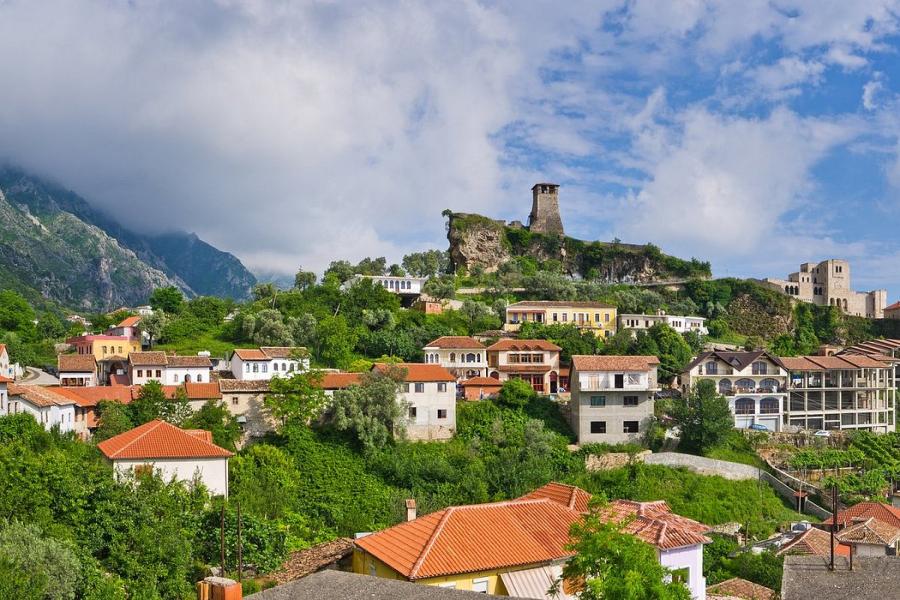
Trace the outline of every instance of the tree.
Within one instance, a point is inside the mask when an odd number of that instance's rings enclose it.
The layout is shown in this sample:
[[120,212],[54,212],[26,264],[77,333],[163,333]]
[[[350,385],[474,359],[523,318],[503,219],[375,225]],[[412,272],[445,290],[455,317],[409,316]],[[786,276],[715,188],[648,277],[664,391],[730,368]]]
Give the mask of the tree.
[[355,331],[351,330],[346,321],[341,315],[333,317],[328,317],[320,321],[316,329],[315,356],[320,363],[337,368],[344,368],[352,361],[353,353],[358,337]]
[[[69,545],[49,537],[45,537],[39,527],[33,524],[0,521],[0,557],[27,575],[28,585],[39,585],[40,593],[35,597],[54,598],[75,598],[81,566],[77,557]],[[21,594],[27,596],[33,592],[29,589],[23,589]],[[14,598],[21,598],[19,593],[5,597]]]
[[315,273],[310,271],[306,271],[299,269],[295,275],[294,284],[294,288],[301,291],[305,290],[315,285],[317,277]]
[[167,286],[169,287],[157,288],[150,294],[149,302],[154,310],[162,310],[169,314],[177,314],[183,306],[184,302],[184,297],[181,291],[175,286]]
[[432,277],[424,284],[423,291],[428,295],[438,299],[451,299],[455,297],[456,289],[455,282],[452,276],[444,276],[442,277]]
[[129,408],[117,401],[105,400],[101,400],[98,404],[98,416],[99,414],[98,426],[92,438],[96,443],[110,438],[130,430],[135,426],[131,419]]
[[449,252],[437,250],[428,250],[428,251],[412,253],[404,256],[402,260],[402,266],[408,273],[417,277],[433,277],[448,272],[450,268]]
[[34,326],[35,313],[24,297],[12,290],[7,289],[0,291],[0,330],[4,330],[14,332],[23,332],[32,330]]
[[150,348],[152,349],[154,340],[159,339],[162,335],[163,331],[168,324],[168,318],[166,312],[161,309],[157,309],[151,314],[141,317],[140,327],[142,331],[147,333],[149,340]]
[[660,360],[659,373],[659,381],[669,382],[682,373],[692,356],[691,348],[683,337],[673,329],[664,323],[657,323],[648,330],[648,334],[655,342],[658,352],[641,352],[641,354],[653,354],[658,356]]
[[254,286],[252,292],[254,300],[258,301],[267,301],[271,299],[273,303],[278,293],[278,288],[273,282],[267,282],[263,283],[260,283]]
[[179,388],[174,399],[168,399],[162,386],[158,381],[152,380],[142,386],[137,398],[128,405],[131,421],[137,426],[156,419],[161,419],[179,426],[190,416],[191,412],[183,388]]
[[576,553],[563,567],[562,580],[557,582],[556,588],[572,586],[581,588],[579,598],[583,600],[690,600],[691,594],[684,584],[669,577],[669,571],[658,562],[656,549],[634,536],[623,531],[627,523],[610,520],[602,500],[594,500],[588,514],[571,528],[573,542],[569,548]]
[[321,386],[323,372],[313,370],[305,372],[296,372],[289,378],[280,377],[274,378],[269,383],[270,393],[264,398],[264,404],[271,412],[273,417],[279,420],[283,427],[292,424],[308,425],[319,417],[327,403],[328,398]]
[[362,374],[360,383],[335,392],[333,401],[332,416],[333,423],[338,430],[351,432],[366,450],[371,450],[383,447],[395,437],[405,437],[406,402],[398,399],[398,394],[406,376],[406,369],[392,366]]
[[242,508],[248,512],[267,519],[279,519],[297,503],[297,490],[302,476],[291,457],[281,448],[267,444],[254,444],[232,459],[229,466],[231,481],[231,499],[241,503]]
[[717,393],[715,383],[710,380],[702,380],[682,399],[673,402],[670,416],[680,433],[680,447],[688,452],[700,454],[722,442],[729,434],[734,426],[734,418],[729,408],[728,399]]
[[37,324],[37,332],[43,340],[56,340],[65,336],[67,329],[65,325],[59,317],[54,312],[45,312],[40,317]]
[[[568,363],[573,355],[589,355],[596,354],[600,349],[601,345],[596,335],[590,331],[578,328],[575,324],[554,323],[549,325],[532,322],[528,322],[523,324],[519,331],[519,339],[545,339],[561,347],[561,357],[564,362]],[[632,340],[630,333],[623,337],[627,343],[626,347],[631,344]],[[623,351],[619,354],[627,354],[627,351]]]
[[339,260],[337,261],[332,261],[324,273],[324,277],[332,276],[341,284],[345,283],[355,276],[354,268],[347,260]]
[[525,287],[529,295],[541,300],[573,300],[577,295],[577,289],[574,283],[567,277],[561,274],[544,271],[539,271],[533,276],[526,278],[525,283]]
[[522,408],[527,405],[537,397],[537,394],[532,386],[528,383],[521,379],[515,378],[505,381],[495,401],[499,405],[514,409]]
[[241,324],[241,330],[243,337],[260,346],[293,346],[294,342],[291,329],[285,322],[281,313],[278,309],[267,308],[253,315],[244,315]]
[[393,264],[388,267],[388,274],[393,277],[403,277],[407,274],[399,264]]
[[231,414],[223,401],[219,400],[208,400],[200,409],[189,416],[184,423],[184,428],[199,429],[211,432],[214,443],[226,449],[234,451],[237,443],[241,437],[241,430],[236,418]]

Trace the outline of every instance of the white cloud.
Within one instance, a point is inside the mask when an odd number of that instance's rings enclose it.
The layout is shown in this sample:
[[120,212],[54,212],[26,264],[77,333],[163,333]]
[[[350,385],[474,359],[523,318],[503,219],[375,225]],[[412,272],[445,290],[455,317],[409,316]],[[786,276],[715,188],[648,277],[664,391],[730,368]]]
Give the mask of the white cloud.
[[747,72],[747,76],[762,93],[777,97],[800,94],[799,86],[806,84],[817,84],[826,68],[822,63],[815,61],[805,61],[795,56],[781,58],[773,64],[756,67]]
[[840,46],[832,46],[827,53],[827,58],[829,62],[836,64],[848,70],[855,70],[863,67],[867,65],[868,61],[863,57],[853,53]]
[[876,99],[878,95],[883,89],[883,83],[877,78],[866,83],[863,87],[862,102],[865,109],[871,111],[877,108],[878,104]]

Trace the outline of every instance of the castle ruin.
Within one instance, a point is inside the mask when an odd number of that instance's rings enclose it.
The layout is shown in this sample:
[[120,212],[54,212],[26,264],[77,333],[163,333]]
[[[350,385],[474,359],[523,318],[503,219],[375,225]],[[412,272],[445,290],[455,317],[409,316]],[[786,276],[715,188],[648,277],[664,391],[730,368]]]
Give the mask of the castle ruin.
[[564,236],[564,230],[559,211],[558,195],[559,185],[550,183],[538,183],[533,186],[533,204],[529,219],[528,227],[530,231],[543,234]]

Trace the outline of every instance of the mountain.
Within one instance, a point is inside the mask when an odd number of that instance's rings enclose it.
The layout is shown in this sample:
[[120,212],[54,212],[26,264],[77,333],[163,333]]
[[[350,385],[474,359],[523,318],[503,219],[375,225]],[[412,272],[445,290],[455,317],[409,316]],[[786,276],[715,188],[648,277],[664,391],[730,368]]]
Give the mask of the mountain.
[[0,166],[0,285],[17,288],[28,296],[34,292],[67,306],[84,310],[101,310],[142,303],[154,287],[174,285],[182,289],[188,296],[211,295],[242,299],[247,297],[256,280],[237,258],[206,243],[192,233],[172,232],[159,235],[143,235],[127,229],[71,191],[15,168]]

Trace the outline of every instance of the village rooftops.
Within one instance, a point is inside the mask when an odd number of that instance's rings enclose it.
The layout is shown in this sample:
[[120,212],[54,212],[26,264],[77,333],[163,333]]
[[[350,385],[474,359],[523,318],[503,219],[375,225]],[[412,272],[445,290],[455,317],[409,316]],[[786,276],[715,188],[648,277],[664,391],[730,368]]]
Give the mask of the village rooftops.
[[218,382],[220,389],[223,393],[264,393],[269,391],[269,381],[265,380],[239,380],[222,378]]
[[572,364],[575,369],[582,372],[601,371],[648,371],[660,364],[659,358],[655,356],[624,356],[602,355],[574,355],[572,358]]
[[333,570],[324,570],[305,577],[245,597],[245,600],[349,600],[354,599],[377,600],[474,600],[500,597],[476,592],[444,588],[434,585],[424,585],[408,582]]
[[507,306],[507,310],[519,310],[532,307],[541,309],[548,308],[557,308],[612,309],[617,306],[600,302],[584,301],[520,301]]
[[297,354],[301,354],[306,353],[306,348],[302,347],[261,347],[260,350],[268,357],[272,359],[287,359],[292,358]]
[[430,342],[423,347],[426,349],[431,349],[435,348],[442,349],[484,349],[485,347],[482,343],[469,336],[442,336]]
[[68,397],[57,393],[54,388],[35,385],[8,384],[7,391],[9,396],[17,396],[22,398],[31,404],[38,407],[63,406],[77,404],[75,401]]
[[361,380],[361,373],[332,372],[324,373],[320,383],[320,387],[326,390],[344,389],[352,385],[358,385]]
[[560,347],[546,340],[534,339],[501,339],[487,348],[487,352],[502,351],[561,351]]
[[384,372],[393,367],[395,367],[406,371],[404,382],[455,382],[456,378],[442,366],[435,364],[411,363],[398,363],[394,364],[382,363],[378,363],[373,366],[373,370]]
[[147,352],[134,352],[129,354],[129,362],[134,366],[167,366],[167,357],[165,352],[159,351],[149,351]]
[[777,600],[778,596],[773,590],[764,586],[739,578],[735,577],[706,588],[707,594],[707,598],[723,598],[745,600]]
[[[874,518],[894,527],[900,528],[900,509],[878,502],[867,501],[858,503],[838,512],[837,519],[838,524],[844,526],[850,525],[859,520],[863,519]],[[823,521],[823,525],[831,525],[833,521],[831,517]]]
[[849,354],[863,354],[865,355],[890,353],[894,351],[900,350],[900,339],[879,339],[875,340],[870,340],[844,349],[841,353],[842,356]]
[[789,371],[813,371],[836,370],[853,370],[861,368],[886,368],[885,362],[866,356],[853,354],[838,356],[814,356],[784,357],[779,359],[782,366]]
[[66,354],[60,354],[58,357],[58,369],[60,373],[66,372],[71,373],[91,373],[96,371],[97,367],[96,358],[92,355]]
[[[814,527],[811,527],[780,548],[776,553],[778,556],[787,555],[812,555],[820,557],[830,557],[831,537],[830,533]],[[834,550],[836,555],[849,556],[850,550],[849,546],[843,545],[836,538]]]
[[891,546],[897,542],[900,537],[900,528],[871,517],[859,521],[838,532],[835,536],[842,542],[848,544],[867,544]]
[[556,482],[551,482],[521,497],[520,500],[545,499],[551,500],[566,507],[582,514],[587,514],[589,505],[592,495],[576,486],[569,485]]
[[160,420],[154,420],[131,430],[98,443],[97,448],[110,460],[181,458],[212,458],[231,457],[232,453],[212,443],[209,432],[201,430],[184,430]]
[[130,327],[134,327],[138,325],[141,320],[141,316],[136,315],[136,316],[127,317],[120,322],[116,327],[121,328]]

